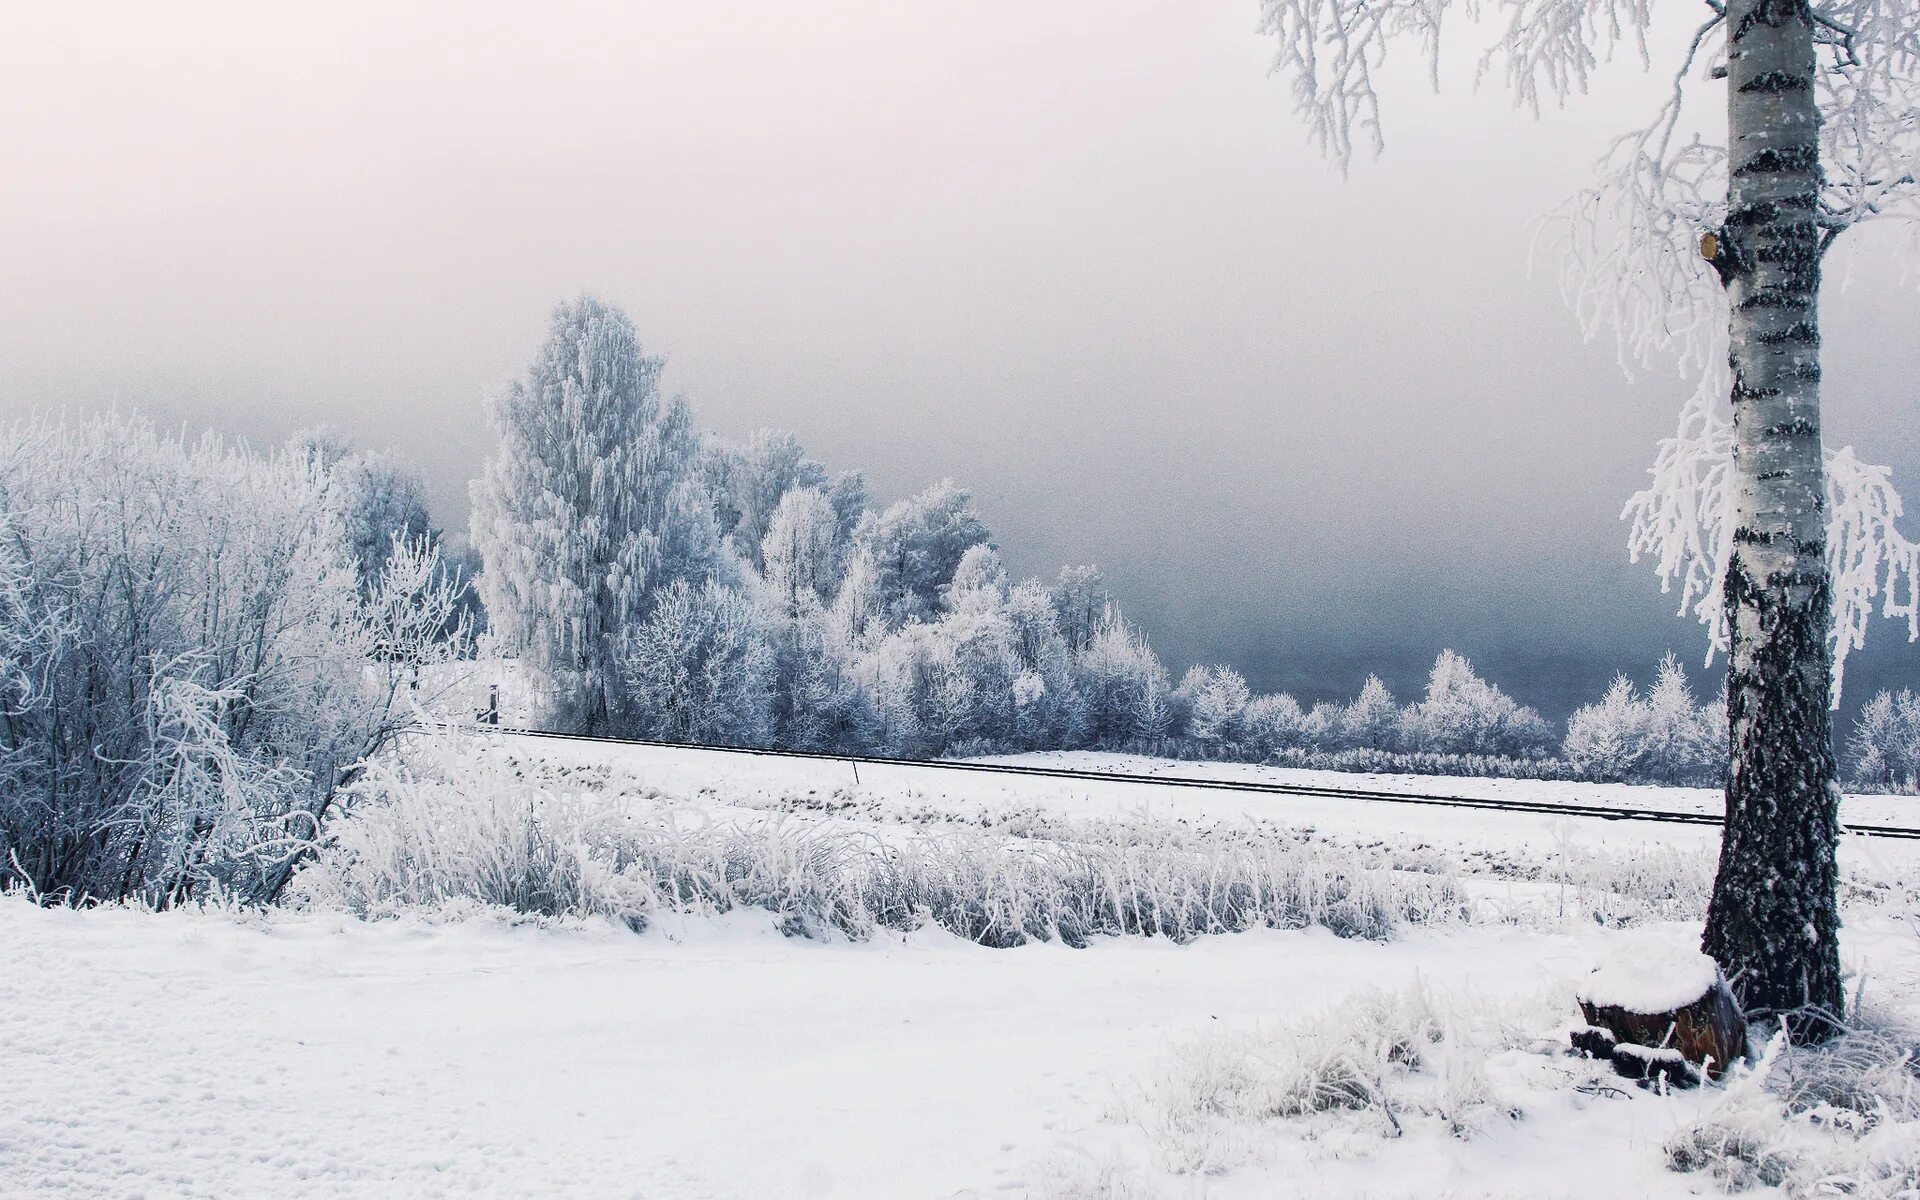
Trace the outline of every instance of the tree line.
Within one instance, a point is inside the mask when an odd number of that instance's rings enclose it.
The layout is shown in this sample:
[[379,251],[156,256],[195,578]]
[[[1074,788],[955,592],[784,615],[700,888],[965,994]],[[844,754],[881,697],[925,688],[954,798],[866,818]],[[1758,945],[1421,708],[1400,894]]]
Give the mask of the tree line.
[[1011,579],[969,492],[947,480],[883,508],[873,505],[861,474],[828,472],[790,433],[760,432],[742,445],[697,430],[687,404],[660,394],[661,359],[647,356],[627,315],[588,296],[558,305],[534,364],[489,406],[500,448],[473,489],[473,542],[483,563],[479,586],[496,643],[542,682],[534,719],[549,728],[673,741],[922,756],[1095,748],[1329,768],[1719,785],[1727,767],[1727,715],[1723,700],[1697,700],[1682,666],[1670,655],[1643,696],[1624,676],[1559,730],[1448,651],[1440,654],[1421,697],[1401,704],[1373,677],[1351,701],[1303,705],[1287,694],[1257,695],[1233,667],[1196,666],[1177,681],[1120,609],[1097,567],[1069,565],[1052,581]]

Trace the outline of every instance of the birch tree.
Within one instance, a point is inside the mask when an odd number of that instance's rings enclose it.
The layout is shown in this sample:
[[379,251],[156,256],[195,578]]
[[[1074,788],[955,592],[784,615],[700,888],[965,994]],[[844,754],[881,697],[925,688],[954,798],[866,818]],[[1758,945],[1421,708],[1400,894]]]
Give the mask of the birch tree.
[[[1830,712],[1847,650],[1858,646],[1875,602],[1920,634],[1920,550],[1894,527],[1901,505],[1884,469],[1863,465],[1850,448],[1822,449],[1818,301],[1823,260],[1843,232],[1863,222],[1920,219],[1920,4],[1913,0],[1707,0],[1700,23],[1674,50],[1681,60],[1670,94],[1648,125],[1622,136],[1603,162],[1600,180],[1565,210],[1565,290],[1590,331],[1610,327],[1628,364],[1671,353],[1701,380],[1674,436],[1661,446],[1652,485],[1628,504],[1634,554],[1648,553],[1729,653],[1730,765],[1720,867],[1703,940],[1752,1012],[1782,1019],[1798,1036],[1823,1037],[1841,1009],[1835,852],[1839,829]],[[1357,145],[1383,148],[1376,75],[1394,46],[1414,42],[1437,78],[1444,20],[1461,17],[1492,35],[1479,72],[1499,71],[1526,107],[1584,90],[1597,66],[1624,48],[1650,64],[1656,25],[1650,0],[1262,0],[1263,30],[1279,41],[1278,71],[1291,79],[1296,108],[1318,140],[1344,167]]]
[[577,731],[606,732],[622,707],[622,682],[616,667],[616,641],[648,615],[655,592],[678,579],[703,580],[723,563],[708,495],[699,474],[699,446],[686,405],[662,400],[657,384],[663,360],[643,355],[627,315],[589,296],[555,307],[547,338],[526,376],[492,398],[488,412],[501,446],[472,487],[472,537],[485,562],[479,583],[494,637],[538,671],[552,690],[542,720]]

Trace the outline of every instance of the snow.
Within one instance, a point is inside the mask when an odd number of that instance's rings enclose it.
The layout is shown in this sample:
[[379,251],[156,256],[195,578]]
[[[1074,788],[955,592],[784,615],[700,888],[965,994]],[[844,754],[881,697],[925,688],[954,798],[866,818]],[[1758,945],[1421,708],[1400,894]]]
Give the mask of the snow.
[[[611,769],[633,785],[672,793],[774,798],[813,794],[850,796],[895,814],[927,810],[993,820],[1036,808],[1064,817],[1270,824],[1364,837],[1422,841],[1473,850],[1526,846],[1554,852],[1572,846],[1621,848],[1656,847],[1709,851],[1717,846],[1718,830],[1712,826],[1495,811],[1310,796],[1246,793],[1139,783],[954,772],[913,765],[781,758],[689,747],[646,747],[501,736],[500,747],[533,762],[563,764],[563,770]],[[1719,813],[1722,794],[1712,790],[1550,781],[1344,773],[1087,751],[998,756],[975,761],[1133,774],[1226,780],[1680,812]],[[1920,827],[1920,802],[1911,797],[1846,797],[1843,821]],[[1842,848],[1843,859],[1888,867],[1920,861],[1920,844],[1848,838]]]
[[[510,928],[488,921],[364,924],[330,916],[45,911],[14,898],[0,904],[0,935],[11,950],[0,988],[0,1058],[14,1103],[0,1111],[0,1172],[15,1196],[229,1195],[914,1196],[988,1196],[1036,1186],[1037,1170],[1099,1129],[1116,1092],[1181,1038],[1260,1023],[1370,985],[1474,986],[1489,995],[1527,992],[1581,970],[1605,935],[1472,930],[1381,945],[1310,932],[1235,934],[1181,947],[1150,939],[1111,940],[1079,952],[1051,944],[994,952],[939,935],[832,946],[779,937],[763,922],[730,919],[635,936],[609,927]],[[1528,1135],[1535,1170],[1553,1158],[1548,1129]]]
[[1576,994],[1580,1000],[1598,1006],[1616,1007],[1643,1014],[1657,1014],[1675,1011],[1700,999],[1716,984],[1719,970],[1712,959],[1697,949],[1662,939],[1626,936],[1581,983]]
[[[373,922],[318,908],[266,912],[45,909],[0,896],[0,1079],[0,1191],[11,1196],[621,1196],[691,1198],[1100,1198],[1468,1195],[1545,1197],[1690,1196],[1711,1185],[1666,1167],[1665,1145],[1717,1111],[1719,1089],[1658,1096],[1565,1052],[1581,982],[1618,947],[1645,961],[1697,966],[1698,922],[1644,918],[1626,932],[1545,906],[1405,929],[1379,942],[1312,929],[1206,936],[1184,945],[1140,936],[990,950],[934,930],[818,940],[781,936],[769,911],[695,917],[660,908],[640,935],[608,920],[533,919],[462,903]],[[1059,822],[1301,824],[1355,843],[1426,849],[1425,870],[1469,870],[1476,839],[1531,871],[1557,836],[1643,859],[1665,838],[1709,849],[1711,830],[864,766],[856,787],[850,764],[492,737],[451,739],[464,752],[505,756],[547,785],[736,822],[834,822],[936,839],[949,823]],[[1870,992],[1912,1007],[1920,993],[1920,951],[1904,908],[1859,902],[1849,910],[1842,955]],[[1361,1100],[1322,1103],[1340,1070],[1361,1071]],[[1492,788],[1488,781],[1419,780],[1424,787]],[[1564,786],[1500,783],[1501,795]],[[1257,770],[1174,763],[1181,772]]]

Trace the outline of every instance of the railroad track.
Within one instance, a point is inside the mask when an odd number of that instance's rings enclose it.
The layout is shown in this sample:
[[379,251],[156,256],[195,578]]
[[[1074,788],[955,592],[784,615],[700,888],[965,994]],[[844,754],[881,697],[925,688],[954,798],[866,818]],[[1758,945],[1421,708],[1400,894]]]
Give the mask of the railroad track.
[[[574,734],[507,726],[478,726],[478,731],[513,736],[785,759],[813,760],[922,770],[966,772],[1234,792],[1571,816],[1595,819],[1719,826],[1723,822],[1717,815],[1651,809],[1596,806],[1559,802],[1458,796],[1259,781],[1240,781],[1177,775],[1156,775],[1022,764],[999,764],[728,746],[697,745],[596,735]],[[1844,832],[1865,837],[1920,840],[1920,827],[1854,824],[1843,826]]]

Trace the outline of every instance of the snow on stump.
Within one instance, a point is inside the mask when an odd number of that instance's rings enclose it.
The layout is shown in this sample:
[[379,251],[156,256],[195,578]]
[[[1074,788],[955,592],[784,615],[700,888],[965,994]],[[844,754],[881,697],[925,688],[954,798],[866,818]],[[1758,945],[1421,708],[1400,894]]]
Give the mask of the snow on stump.
[[1747,1036],[1745,1018],[1713,959],[1696,950],[1662,941],[1635,939],[1602,961],[1575,993],[1587,1025],[1572,1032],[1573,1049],[1610,1061],[1619,1073],[1631,1079],[1690,1088],[1705,1078],[1718,1080],[1732,1061],[1746,1054]]

